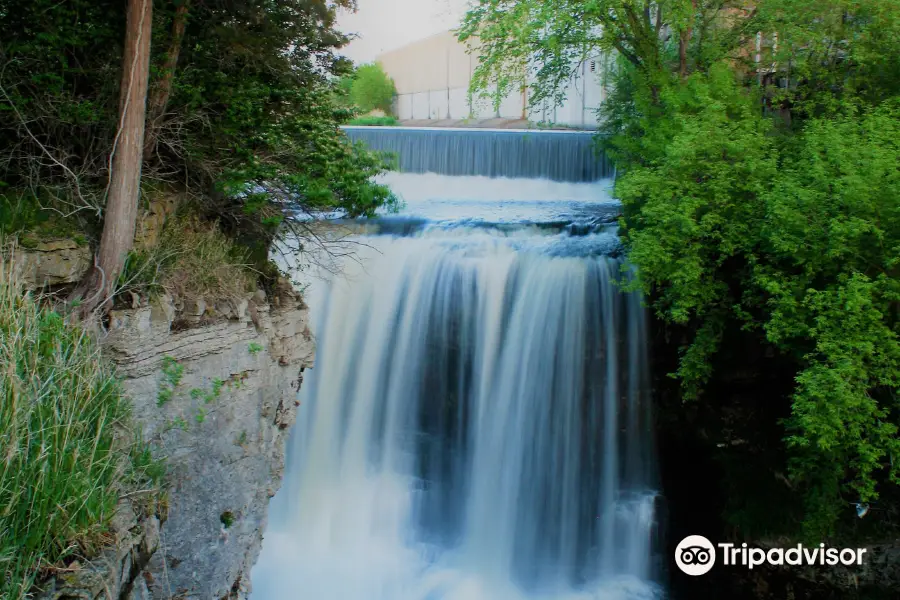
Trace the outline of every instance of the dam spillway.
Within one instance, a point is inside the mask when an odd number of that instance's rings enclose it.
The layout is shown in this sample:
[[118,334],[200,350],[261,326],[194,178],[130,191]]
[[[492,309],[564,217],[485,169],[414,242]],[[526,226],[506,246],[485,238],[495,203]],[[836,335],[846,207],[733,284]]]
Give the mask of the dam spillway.
[[351,140],[361,142],[373,150],[393,153],[397,157],[399,171],[411,173],[432,173],[457,176],[479,176],[513,178],[543,178],[555,181],[572,182],[596,182],[613,176],[613,165],[599,152],[595,135],[589,132],[556,130],[522,130],[463,128],[433,128],[345,126],[344,131]]

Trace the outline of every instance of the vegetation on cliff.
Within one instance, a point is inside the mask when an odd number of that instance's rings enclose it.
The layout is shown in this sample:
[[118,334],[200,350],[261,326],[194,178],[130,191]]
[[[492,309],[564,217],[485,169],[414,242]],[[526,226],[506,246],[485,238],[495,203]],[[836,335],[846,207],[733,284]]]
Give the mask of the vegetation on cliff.
[[13,282],[11,266],[0,260],[0,362],[0,375],[0,573],[0,598],[13,600],[26,597],[37,579],[93,554],[107,543],[108,527],[122,494],[129,494],[151,511],[155,511],[164,467],[153,460],[129,421],[129,404],[123,396],[112,367],[100,355],[99,349],[87,332],[55,312],[41,307],[33,297],[24,294]]
[[726,330],[745,330],[793,366],[795,385],[782,396],[758,400],[790,404],[778,426],[789,456],[787,486],[805,501],[800,511],[805,533],[816,539],[835,531],[841,517],[853,519],[852,504],[874,502],[900,479],[897,391],[900,384],[900,162],[900,4],[895,0],[764,0],[759,2],[675,0],[653,2],[541,0],[511,3],[482,0],[468,14],[459,36],[464,40],[479,35],[483,60],[474,80],[476,91],[489,92],[487,82],[498,79],[497,99],[536,76],[532,101],[556,100],[575,60],[603,51],[615,53],[609,100],[600,111],[604,121],[602,143],[620,167],[616,191],[624,206],[622,237],[639,275],[635,284],[646,292],[656,314],[685,337],[676,376],[684,401],[714,407],[720,400],[705,395]]
[[[0,237],[14,236],[22,246],[35,236],[66,236],[91,245],[96,258],[82,285],[68,293],[65,316],[49,310],[16,288],[6,271],[0,273],[0,541],[0,598],[22,598],[37,578],[93,555],[107,542],[107,526],[121,494],[155,488],[158,469],[143,446],[129,437],[128,409],[112,371],[74,317],[106,313],[117,295],[133,292],[145,297],[161,291],[173,292],[182,300],[249,295],[258,276],[264,285],[274,285],[279,270],[268,259],[273,240],[280,234],[299,252],[328,244],[309,224],[319,215],[367,216],[396,202],[389,189],[372,181],[388,165],[384,158],[350,142],[339,128],[353,113],[336,102],[338,82],[351,66],[337,51],[349,40],[334,27],[337,10],[354,8],[354,0],[324,3],[318,0],[70,0],[0,0]],[[167,224],[156,243],[134,246],[138,210],[161,194],[191,206],[191,216]]]
[[[111,208],[124,193],[131,204],[138,199],[116,189],[116,159],[140,133],[143,149],[126,171],[141,173],[141,192],[150,186],[174,188],[199,204],[201,217],[219,221],[222,231],[248,249],[258,267],[263,267],[272,238],[278,230],[293,229],[304,246],[320,241],[305,228],[305,217],[323,212],[368,216],[394,200],[388,189],[370,180],[386,166],[382,158],[351,144],[338,127],[350,114],[333,101],[337,79],[349,71],[350,63],[336,53],[348,39],[334,28],[337,9],[354,5],[351,0],[328,4],[312,0],[269,0],[264,2],[167,0],[130,0],[134,22],[128,21],[120,2],[77,0],[71,2],[0,0],[0,192],[14,205],[23,197],[78,223],[96,246]],[[129,125],[123,108],[140,82],[141,49],[150,36],[145,121]],[[115,281],[131,242],[127,235],[115,243],[115,258],[104,278]],[[124,231],[133,230],[134,214],[122,214]]]

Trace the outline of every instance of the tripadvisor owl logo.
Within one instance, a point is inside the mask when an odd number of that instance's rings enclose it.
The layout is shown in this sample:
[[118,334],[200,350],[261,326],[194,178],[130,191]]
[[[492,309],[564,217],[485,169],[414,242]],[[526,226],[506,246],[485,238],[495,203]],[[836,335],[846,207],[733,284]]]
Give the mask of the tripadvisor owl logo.
[[831,548],[822,543],[817,546],[806,547],[801,544],[788,548],[769,548],[749,547],[747,543],[737,545],[733,543],[719,543],[715,545],[706,538],[698,535],[690,535],[680,542],[675,551],[675,561],[680,570],[688,575],[699,576],[708,573],[716,563],[718,546],[721,565],[728,567],[745,567],[751,570],[762,565],[787,566],[817,565],[822,566],[862,566],[867,548]]
[[678,545],[675,552],[675,561],[681,571],[692,576],[704,575],[711,570],[715,563],[716,557],[714,545],[706,538],[698,535],[690,535],[682,540]]

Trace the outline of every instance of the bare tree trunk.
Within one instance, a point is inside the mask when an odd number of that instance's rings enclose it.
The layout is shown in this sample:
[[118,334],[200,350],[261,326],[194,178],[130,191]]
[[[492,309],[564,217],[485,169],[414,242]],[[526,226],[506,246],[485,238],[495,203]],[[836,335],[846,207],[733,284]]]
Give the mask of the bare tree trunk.
[[149,157],[156,143],[161,121],[166,109],[169,98],[171,94],[174,77],[186,28],[190,0],[180,0],[173,19],[170,43],[163,66],[161,79],[154,86],[149,98],[148,105],[147,131],[145,136],[144,153],[145,158]]
[[691,4],[694,12],[691,16],[690,23],[685,30],[681,32],[679,43],[679,61],[680,65],[679,72],[681,77],[686,78],[688,69],[687,62],[687,48],[693,34],[693,22],[696,17],[697,4],[696,0],[692,0]]
[[125,257],[132,248],[138,210],[144,136],[149,68],[152,16],[152,0],[128,0],[122,79],[120,85],[119,128],[112,151],[110,179],[100,246],[94,267],[76,293],[84,299],[79,310],[84,317],[98,307],[104,312],[110,308],[115,284],[124,264]]

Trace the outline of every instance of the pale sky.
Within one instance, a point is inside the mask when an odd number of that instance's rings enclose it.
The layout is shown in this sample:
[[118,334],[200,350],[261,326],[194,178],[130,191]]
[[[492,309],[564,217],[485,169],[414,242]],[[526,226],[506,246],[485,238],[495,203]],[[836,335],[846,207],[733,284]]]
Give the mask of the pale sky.
[[397,48],[437,33],[457,27],[465,11],[467,0],[358,0],[358,10],[355,14],[342,11],[338,20],[339,28],[347,34],[356,33],[359,37],[343,48],[342,53],[358,63],[370,62],[380,53]]

